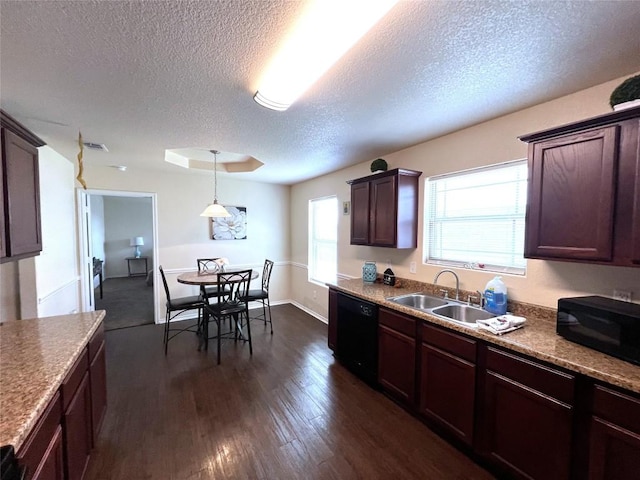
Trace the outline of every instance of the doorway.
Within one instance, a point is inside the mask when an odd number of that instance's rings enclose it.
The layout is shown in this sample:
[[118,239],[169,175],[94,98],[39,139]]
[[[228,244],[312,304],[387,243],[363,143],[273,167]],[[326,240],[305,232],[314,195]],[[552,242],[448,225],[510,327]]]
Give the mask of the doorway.
[[79,191],[79,213],[82,250],[82,302],[84,311],[106,309],[105,330],[111,330],[157,322],[156,308],[158,293],[154,272],[157,261],[157,233],[156,194],[150,193],[91,190]]

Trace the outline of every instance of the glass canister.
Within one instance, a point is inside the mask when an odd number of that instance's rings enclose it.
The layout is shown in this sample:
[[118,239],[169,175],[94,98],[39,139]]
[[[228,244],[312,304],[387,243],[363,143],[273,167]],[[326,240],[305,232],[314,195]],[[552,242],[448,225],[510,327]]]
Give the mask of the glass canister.
[[377,278],[377,272],[376,263],[372,261],[366,261],[363,266],[362,270],[363,274],[363,281],[366,283],[374,283]]

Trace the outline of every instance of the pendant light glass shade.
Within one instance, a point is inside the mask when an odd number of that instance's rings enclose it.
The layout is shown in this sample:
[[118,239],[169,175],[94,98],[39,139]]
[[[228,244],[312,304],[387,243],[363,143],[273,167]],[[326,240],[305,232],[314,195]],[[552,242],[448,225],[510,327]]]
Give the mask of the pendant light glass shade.
[[229,212],[221,205],[217,203],[217,200],[214,200],[214,203],[207,206],[205,210],[199,216],[212,217],[227,217],[231,216]]
[[231,215],[222,205],[218,204],[217,197],[217,153],[220,153],[216,150],[210,150],[214,155],[214,200],[212,204],[208,205],[205,209],[200,215],[206,217],[230,217]]

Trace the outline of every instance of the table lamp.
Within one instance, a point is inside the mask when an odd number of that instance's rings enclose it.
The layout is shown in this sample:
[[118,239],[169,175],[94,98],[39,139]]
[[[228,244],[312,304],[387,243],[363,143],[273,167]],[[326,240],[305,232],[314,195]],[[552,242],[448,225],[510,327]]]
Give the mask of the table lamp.
[[135,246],[135,258],[139,258],[141,257],[140,246],[144,246],[144,242],[143,237],[139,236],[137,237],[132,237],[130,240],[130,246]]

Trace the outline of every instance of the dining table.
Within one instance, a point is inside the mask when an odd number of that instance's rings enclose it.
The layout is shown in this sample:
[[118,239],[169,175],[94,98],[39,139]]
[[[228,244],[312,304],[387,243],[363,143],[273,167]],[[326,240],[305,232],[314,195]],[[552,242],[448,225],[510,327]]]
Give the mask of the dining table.
[[[177,280],[179,283],[200,286],[202,294],[206,286],[216,286],[218,283],[218,279],[217,272],[201,272],[196,271],[192,272],[188,272],[178,275]],[[235,267],[225,267],[223,272],[219,273],[233,273],[247,270],[247,268]],[[259,275],[259,271],[252,268],[251,279],[256,279]]]
[[[204,300],[208,302],[208,298],[205,291],[205,286],[218,286],[218,277],[217,273],[233,273],[248,270],[248,268],[236,267],[225,267],[223,271],[217,272],[210,272],[212,271],[202,272],[196,271],[183,273],[177,276],[177,281],[180,283],[190,285],[195,285],[200,287],[201,295]],[[255,279],[260,275],[259,270],[251,269],[251,280]],[[237,327],[240,325],[237,313],[234,318]],[[242,329],[240,327],[240,336],[244,337],[242,333]],[[206,319],[202,321],[207,321]]]

